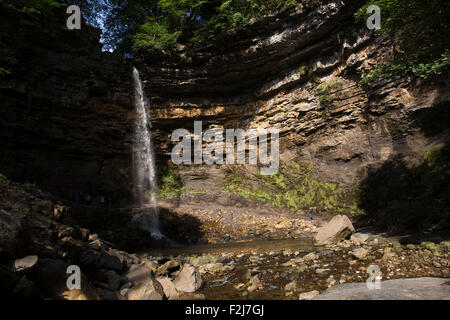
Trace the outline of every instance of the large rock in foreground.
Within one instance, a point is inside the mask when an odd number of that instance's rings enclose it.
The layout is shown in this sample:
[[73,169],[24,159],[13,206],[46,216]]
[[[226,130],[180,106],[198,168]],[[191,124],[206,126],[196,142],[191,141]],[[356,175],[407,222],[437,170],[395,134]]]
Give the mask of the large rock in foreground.
[[381,288],[377,290],[368,290],[366,283],[349,283],[343,284],[330,288],[314,299],[317,300],[446,300],[450,299],[450,283],[449,279],[442,278],[438,278],[422,277],[424,278],[406,279],[399,279],[384,281],[381,282]]
[[324,245],[333,243],[338,242],[344,239],[348,236],[352,234],[355,230],[350,220],[347,216],[341,215],[337,215],[330,220],[327,224],[320,228],[318,232],[315,236],[315,245]]
[[151,270],[146,267],[142,265],[132,265],[128,271],[124,274],[124,280],[131,283],[132,287],[126,291],[125,297],[129,300],[163,300],[164,296],[163,286],[155,279],[153,278]]
[[178,291],[190,293],[196,291],[200,288],[202,284],[202,280],[200,275],[196,268],[186,263],[181,271],[173,283]]
[[126,296],[128,300],[163,300],[164,296],[163,288],[159,282],[152,277],[144,281],[133,287],[128,291]]

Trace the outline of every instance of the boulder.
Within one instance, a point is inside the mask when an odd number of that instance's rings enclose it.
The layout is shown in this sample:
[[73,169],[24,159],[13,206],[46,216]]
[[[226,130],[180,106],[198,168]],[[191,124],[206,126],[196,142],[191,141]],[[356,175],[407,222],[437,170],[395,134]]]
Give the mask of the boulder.
[[196,269],[196,268],[186,263],[183,267],[181,271],[178,275],[176,279],[174,280],[174,284],[177,290],[183,292],[188,292],[188,293],[197,291],[202,285],[202,280],[200,274]]
[[14,260],[12,264],[12,271],[17,273],[21,273],[30,271],[35,268],[38,262],[38,256],[34,255],[30,255],[23,258]]
[[366,283],[351,283],[341,284],[327,290],[315,298],[315,300],[442,300],[447,299],[450,295],[450,287],[446,278],[438,278],[422,277],[424,278],[400,279],[382,281],[380,284],[380,289],[374,290],[369,290]]
[[158,277],[157,280],[161,285],[163,288],[164,293],[168,300],[178,300],[179,296],[174,284],[173,284],[172,280],[168,277]]
[[163,288],[157,280],[153,278],[151,270],[143,265],[131,265],[128,270],[124,273],[122,277],[122,281],[126,284],[120,288],[120,292],[126,299],[131,300],[162,300],[164,296]]
[[20,256],[25,246],[25,241],[24,237],[22,224],[20,219],[14,215],[4,210],[0,210],[0,259],[4,259],[7,260],[16,258]]
[[136,284],[126,292],[126,298],[129,300],[163,300],[164,294],[163,288],[161,284],[151,276],[149,278]]
[[315,245],[323,245],[330,244],[341,241],[353,233],[355,230],[350,220],[347,216],[342,215],[338,215],[334,217],[329,222],[319,229],[317,234],[315,236]]
[[102,266],[105,268],[114,270],[119,272],[123,270],[123,269],[126,265],[126,261],[125,257],[116,250],[112,249],[108,251],[102,249],[101,256],[102,262]]

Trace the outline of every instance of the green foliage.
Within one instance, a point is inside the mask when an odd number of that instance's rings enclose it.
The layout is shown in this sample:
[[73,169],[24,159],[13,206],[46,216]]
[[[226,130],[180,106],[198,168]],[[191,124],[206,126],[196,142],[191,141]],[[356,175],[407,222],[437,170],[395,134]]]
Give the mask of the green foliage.
[[158,168],[160,176],[158,180],[159,187],[158,192],[158,196],[162,198],[171,197],[185,192],[186,190],[182,187],[179,175],[176,166],[172,164],[165,167]]
[[99,1],[89,0],[85,1],[73,0],[68,2],[79,4],[82,8],[85,17],[91,24],[99,26],[96,17],[100,15],[104,18],[102,26],[104,30],[103,39],[107,49],[117,47],[121,50],[127,52],[139,52],[146,49],[167,50],[173,49],[176,43],[193,46],[200,46],[219,42],[225,38],[231,36],[257,19],[258,17],[280,11],[284,8],[296,5],[297,0],[144,0],[113,0]]
[[4,0],[0,0],[0,7],[13,13],[19,14],[23,14],[31,16],[37,16],[37,15],[50,13],[52,10],[56,9],[61,8],[68,5],[60,1],[52,0],[18,0],[12,1]]
[[153,48],[162,50],[167,49],[173,49],[177,42],[178,37],[180,36],[180,31],[176,32],[170,33],[166,26],[158,23],[148,23],[150,22],[140,25],[138,33],[133,36],[133,41],[132,50],[136,52],[149,48]]
[[338,91],[343,88],[344,83],[342,79],[337,77],[321,83],[317,85],[318,86],[314,89],[314,93],[319,96],[319,101],[324,105],[331,105],[333,101],[334,101],[336,97],[335,96],[336,91]]
[[370,0],[354,14],[358,22],[368,18],[367,8],[371,5],[378,5],[381,10],[381,29],[377,32],[392,36],[396,41],[397,50],[391,60],[378,66],[374,69],[362,71],[361,85],[367,84],[385,74],[391,75],[400,74],[413,74],[424,79],[428,79],[442,74],[448,70],[450,65],[449,58],[450,39],[447,35],[449,28],[448,24],[450,13],[450,7],[446,0],[425,1],[421,0]]
[[299,162],[281,166],[278,174],[266,176],[256,175],[257,187],[252,187],[249,180],[235,174],[229,174],[227,183],[224,186],[224,190],[228,192],[234,192],[242,196],[247,199],[251,199],[259,201],[263,203],[269,203],[280,208],[286,208],[293,210],[306,209],[310,207],[317,207],[318,209],[333,212],[350,212],[352,215],[361,213],[354,201],[347,205],[348,199],[345,198],[345,194],[336,184],[322,181],[312,178],[313,166],[307,163]]
[[5,69],[0,67],[0,77],[2,76],[6,76],[11,75],[11,72]]

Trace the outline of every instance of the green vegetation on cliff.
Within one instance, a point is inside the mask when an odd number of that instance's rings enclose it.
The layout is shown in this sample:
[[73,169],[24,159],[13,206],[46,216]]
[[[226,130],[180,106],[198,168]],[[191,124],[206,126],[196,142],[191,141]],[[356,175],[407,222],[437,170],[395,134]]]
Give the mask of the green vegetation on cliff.
[[362,84],[366,84],[384,74],[414,74],[424,79],[441,75],[447,72],[450,65],[450,38],[448,37],[450,8],[446,0],[425,1],[421,0],[369,0],[355,15],[358,21],[362,21],[372,14],[367,14],[367,8],[371,5],[378,5],[381,10],[381,28],[378,32],[389,36],[395,39],[395,52],[391,60],[370,70],[363,70],[362,75]]
[[242,177],[242,175],[233,173],[228,176],[228,182],[224,185],[224,190],[230,192],[234,192],[248,199],[252,199],[281,208],[287,208],[291,210],[307,209],[310,207],[316,207],[319,211],[324,211],[340,213],[349,213],[353,215],[357,215],[361,213],[357,206],[356,202],[352,199],[351,194],[340,189],[338,185],[334,183],[326,182],[321,181],[312,177],[313,167],[311,164],[300,162],[293,162],[288,164],[282,164],[278,173],[274,175],[265,176],[261,175],[255,175],[256,181]]
[[[73,0],[68,2],[81,5],[85,17],[90,23],[103,28],[104,34],[104,43],[107,48],[116,48],[125,52],[136,52],[151,49],[164,51],[173,49],[177,43],[188,45],[206,45],[210,43],[219,41],[226,36],[232,35],[244,28],[261,16],[277,12],[284,8],[292,6],[301,1],[293,0],[149,0],[107,0],[101,1],[89,0],[85,1]],[[102,23],[98,24],[98,15],[103,19]]]

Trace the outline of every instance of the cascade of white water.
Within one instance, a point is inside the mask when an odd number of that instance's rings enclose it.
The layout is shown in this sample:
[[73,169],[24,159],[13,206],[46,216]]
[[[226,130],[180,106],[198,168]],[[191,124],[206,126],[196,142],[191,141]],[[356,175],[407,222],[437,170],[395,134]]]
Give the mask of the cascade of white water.
[[133,67],[133,75],[135,100],[136,118],[134,122],[133,162],[133,179],[135,191],[135,196],[140,207],[143,208],[143,212],[134,217],[135,221],[141,228],[149,232],[154,237],[159,239],[163,237],[159,229],[159,213],[156,196],[157,182],[156,183],[155,159],[150,128],[151,124],[147,110],[147,101],[143,89],[143,85],[138,70]]

